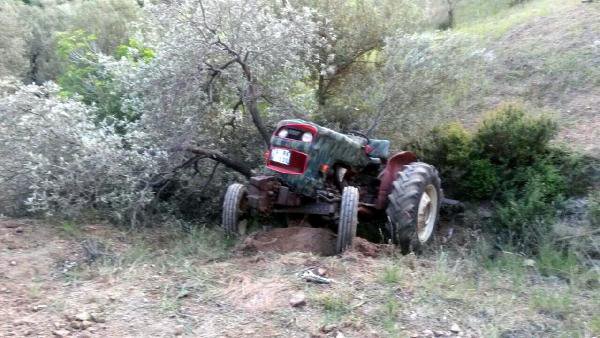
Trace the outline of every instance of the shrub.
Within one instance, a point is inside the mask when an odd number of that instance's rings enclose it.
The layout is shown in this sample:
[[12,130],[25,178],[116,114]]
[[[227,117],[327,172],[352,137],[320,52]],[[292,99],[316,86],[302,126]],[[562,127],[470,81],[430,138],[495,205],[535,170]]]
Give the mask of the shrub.
[[528,116],[521,107],[513,105],[506,105],[490,113],[482,122],[477,130],[470,133],[459,124],[450,124],[433,129],[422,142],[411,145],[424,161],[434,164],[440,171],[445,191],[450,195],[465,200],[485,200],[492,201],[495,207],[495,212],[489,225],[491,229],[517,244],[535,244],[542,235],[546,234],[555,215],[555,206],[564,196],[582,190],[576,186],[588,170],[580,156],[568,154],[566,150],[550,145],[550,141],[556,133],[557,127],[555,122],[544,116],[536,117]]
[[520,107],[515,105],[506,105],[490,113],[482,123],[473,138],[478,156],[489,159],[492,163],[509,170],[518,167],[531,165],[549,152],[549,142],[557,133],[557,124],[552,120],[543,116],[537,118],[526,115],[524,110]]
[[445,191],[451,195],[460,196],[467,196],[471,199],[480,199],[487,198],[492,195],[498,183],[496,169],[486,158],[477,158],[472,136],[462,125],[455,123],[450,124],[434,128],[423,141],[409,146],[422,156],[423,161],[434,164],[440,171],[443,181]]

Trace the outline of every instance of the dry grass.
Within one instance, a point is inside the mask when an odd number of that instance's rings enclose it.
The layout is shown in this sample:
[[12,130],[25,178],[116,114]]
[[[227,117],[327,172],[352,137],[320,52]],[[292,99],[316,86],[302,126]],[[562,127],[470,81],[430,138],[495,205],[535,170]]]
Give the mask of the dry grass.
[[[303,253],[261,253],[251,256],[234,256],[216,232],[203,230],[205,237],[180,233],[171,229],[152,229],[133,235],[97,226],[95,231],[83,226],[80,235],[65,240],[61,229],[38,224],[27,226],[24,234],[18,235],[0,225],[3,238],[22,246],[20,250],[1,249],[0,261],[17,260],[17,265],[8,269],[2,285],[11,291],[2,298],[2,316],[7,319],[0,327],[0,335],[14,334],[22,335],[27,329],[36,334],[48,335],[55,323],[64,323],[64,315],[82,310],[101,312],[107,323],[93,325],[94,331],[85,330],[90,336],[171,336],[176,333],[192,336],[212,337],[267,336],[305,337],[309,334],[328,336],[339,330],[347,337],[401,337],[418,334],[428,330],[449,333],[453,324],[457,324],[466,336],[591,336],[598,333],[600,295],[597,284],[571,283],[562,278],[542,275],[537,269],[523,266],[523,257],[507,254],[490,261],[474,254],[462,254],[450,249],[422,257],[393,255],[374,259],[351,253],[338,257],[321,257]],[[116,260],[99,261],[89,265],[81,262],[67,274],[57,271],[56,262],[77,260],[82,256],[77,242],[92,235],[108,243],[117,256]],[[329,285],[308,284],[297,277],[297,273],[308,267],[322,266],[335,282]],[[288,303],[290,296],[300,291],[306,294],[307,306],[293,309]],[[25,317],[35,321],[36,325],[13,325],[14,320]],[[30,308],[40,303],[48,306],[35,313]],[[328,330],[337,327],[327,334],[320,331],[324,327]],[[34,263],[27,267],[25,257]]]

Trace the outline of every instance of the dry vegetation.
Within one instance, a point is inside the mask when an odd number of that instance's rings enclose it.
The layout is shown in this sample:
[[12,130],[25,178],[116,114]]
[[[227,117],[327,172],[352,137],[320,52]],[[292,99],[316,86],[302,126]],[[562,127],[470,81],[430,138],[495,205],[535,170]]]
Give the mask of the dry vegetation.
[[[218,233],[203,229],[190,233],[179,233],[170,228],[157,228],[130,235],[105,224],[82,225],[66,224],[51,225],[29,220],[3,220],[0,225],[3,250],[0,255],[3,267],[0,336],[49,335],[66,327],[75,336],[169,336],[236,337],[242,336],[281,337],[335,337],[339,331],[346,337],[465,336],[495,336],[512,337],[535,336],[592,336],[600,333],[598,280],[575,272],[562,278],[545,276],[523,256],[507,253],[492,258],[466,253],[456,242],[469,241],[469,247],[477,247],[479,242],[474,234],[458,234],[454,244],[444,245],[423,257],[398,256],[382,250],[379,258],[366,257],[358,251],[349,252],[340,257],[320,257],[307,253],[261,253],[249,255],[231,252]],[[304,269],[322,267],[334,283],[321,285],[303,281],[298,276]],[[90,263],[81,242],[92,239],[105,245],[105,253]],[[75,329],[73,316],[87,312],[96,318],[86,330]],[[298,292],[305,293],[306,305],[293,308],[289,303],[291,297]]]

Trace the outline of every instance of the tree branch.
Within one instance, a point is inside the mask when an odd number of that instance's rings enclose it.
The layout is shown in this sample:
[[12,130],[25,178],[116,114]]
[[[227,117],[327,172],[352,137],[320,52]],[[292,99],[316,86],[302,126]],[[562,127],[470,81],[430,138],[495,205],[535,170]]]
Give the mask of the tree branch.
[[189,146],[178,150],[184,150],[192,153],[197,155],[201,155],[223,164],[228,167],[240,173],[246,177],[250,177],[252,175],[251,168],[244,164],[230,158],[229,158],[219,151]]

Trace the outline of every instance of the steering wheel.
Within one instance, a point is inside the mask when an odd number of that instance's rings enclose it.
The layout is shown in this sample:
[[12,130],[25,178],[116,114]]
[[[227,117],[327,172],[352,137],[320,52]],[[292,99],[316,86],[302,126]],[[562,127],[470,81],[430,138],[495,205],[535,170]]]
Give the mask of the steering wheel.
[[370,141],[369,137],[365,134],[361,132],[354,130],[352,131],[350,131],[346,134],[351,135],[353,135],[361,137],[365,139],[367,146],[370,142]]

